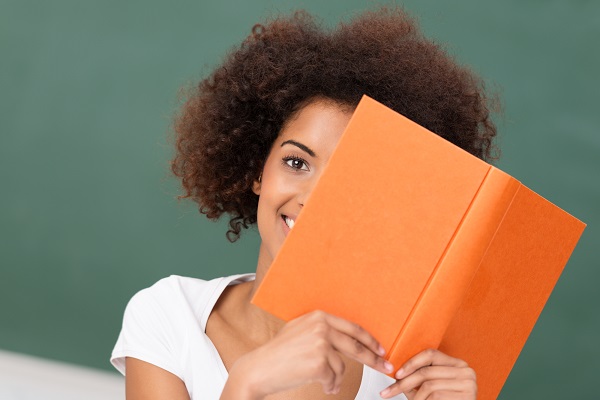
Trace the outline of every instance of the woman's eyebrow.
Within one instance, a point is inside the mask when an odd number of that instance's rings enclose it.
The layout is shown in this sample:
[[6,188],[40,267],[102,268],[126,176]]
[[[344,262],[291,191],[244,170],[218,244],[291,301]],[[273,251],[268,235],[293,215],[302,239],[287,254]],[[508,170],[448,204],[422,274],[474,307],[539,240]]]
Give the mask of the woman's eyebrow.
[[307,146],[303,144],[293,140],[285,140],[281,145],[282,148],[285,144],[290,144],[294,145],[298,147],[307,153],[312,157],[316,157],[316,155],[314,151]]

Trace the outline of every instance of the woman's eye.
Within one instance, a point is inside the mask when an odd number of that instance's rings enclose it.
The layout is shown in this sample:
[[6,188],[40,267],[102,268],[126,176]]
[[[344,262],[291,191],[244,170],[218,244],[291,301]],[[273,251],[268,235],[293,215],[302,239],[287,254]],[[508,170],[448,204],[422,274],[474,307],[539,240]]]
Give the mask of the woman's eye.
[[289,158],[284,160],[285,164],[293,169],[298,170],[303,170],[308,171],[308,167],[305,161],[301,159],[297,158]]

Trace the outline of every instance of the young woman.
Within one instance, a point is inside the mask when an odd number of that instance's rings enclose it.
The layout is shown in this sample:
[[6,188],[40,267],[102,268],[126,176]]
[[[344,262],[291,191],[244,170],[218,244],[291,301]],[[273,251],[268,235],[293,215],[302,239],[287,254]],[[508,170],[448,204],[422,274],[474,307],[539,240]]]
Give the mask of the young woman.
[[[481,82],[467,69],[456,64],[440,47],[421,36],[412,20],[397,8],[367,12],[332,31],[322,29],[304,11],[254,27],[250,36],[192,93],[176,121],[177,153],[172,165],[174,173],[181,178],[186,195],[198,203],[201,212],[213,220],[226,213],[231,216],[227,237],[234,242],[242,230],[256,223],[261,237],[256,273],[226,277],[210,281],[172,276],[135,295],[127,306],[122,330],[110,360],[126,377],[127,399],[354,399],[399,398],[418,399],[476,399],[477,388],[475,373],[464,361],[431,349],[416,355],[404,365],[391,365],[383,360],[385,350],[361,326],[318,310],[286,323],[250,304],[250,300],[283,243],[331,155],[361,96],[366,94],[479,157],[489,159],[495,133]],[[384,375],[394,372],[396,380]]]

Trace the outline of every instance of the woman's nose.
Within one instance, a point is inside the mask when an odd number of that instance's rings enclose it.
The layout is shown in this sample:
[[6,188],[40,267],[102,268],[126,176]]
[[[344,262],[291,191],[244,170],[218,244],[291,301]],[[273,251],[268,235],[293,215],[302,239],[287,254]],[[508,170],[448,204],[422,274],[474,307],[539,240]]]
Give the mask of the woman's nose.
[[305,203],[310,196],[319,179],[320,173],[318,176],[316,175],[305,181],[299,191],[297,196],[297,200],[300,206],[304,206]]

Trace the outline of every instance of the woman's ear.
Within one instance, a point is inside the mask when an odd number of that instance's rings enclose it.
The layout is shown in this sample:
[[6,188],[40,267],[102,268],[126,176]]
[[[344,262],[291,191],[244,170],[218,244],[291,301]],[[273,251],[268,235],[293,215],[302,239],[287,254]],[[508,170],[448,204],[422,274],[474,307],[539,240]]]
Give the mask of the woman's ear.
[[258,179],[253,182],[252,190],[256,195],[260,195],[261,189],[261,187],[262,173],[261,173],[258,178]]

